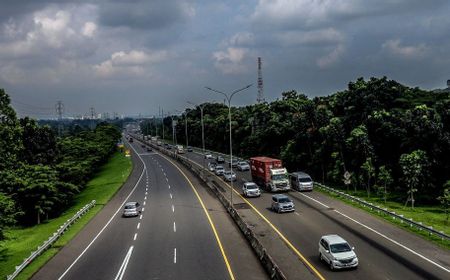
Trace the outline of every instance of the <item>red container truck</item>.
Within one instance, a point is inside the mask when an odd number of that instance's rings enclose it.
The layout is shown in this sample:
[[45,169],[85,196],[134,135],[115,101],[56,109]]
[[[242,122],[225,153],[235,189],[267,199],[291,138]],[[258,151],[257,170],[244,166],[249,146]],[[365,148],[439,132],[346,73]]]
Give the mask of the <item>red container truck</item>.
[[275,159],[267,157],[254,157],[250,159],[250,163],[252,179],[254,182],[267,190],[272,192],[279,191],[285,191],[290,190],[290,185],[287,170],[282,165],[282,161],[278,159]]

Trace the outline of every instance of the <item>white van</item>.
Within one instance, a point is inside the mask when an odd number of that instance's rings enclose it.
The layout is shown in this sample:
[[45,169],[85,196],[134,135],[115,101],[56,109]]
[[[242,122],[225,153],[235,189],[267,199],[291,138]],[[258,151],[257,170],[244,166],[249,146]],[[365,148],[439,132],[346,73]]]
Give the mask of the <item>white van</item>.
[[292,188],[297,190],[300,191],[312,191],[313,189],[313,181],[311,177],[307,174],[303,172],[294,172],[289,175],[291,186]]

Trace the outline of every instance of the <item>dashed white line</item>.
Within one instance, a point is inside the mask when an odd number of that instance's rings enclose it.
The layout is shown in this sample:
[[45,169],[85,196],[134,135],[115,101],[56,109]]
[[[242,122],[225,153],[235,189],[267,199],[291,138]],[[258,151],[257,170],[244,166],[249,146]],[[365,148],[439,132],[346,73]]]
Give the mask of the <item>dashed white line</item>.
[[145,211],[145,207],[143,207],[142,210],[143,213]]
[[169,184],[168,186],[169,190],[171,188]]
[[146,197],[145,195],[144,200],[147,200],[147,196]]
[[146,205],[146,201],[144,201],[143,203],[144,207]]
[[139,218],[141,221],[142,219],[143,215],[141,214]]
[[146,195],[149,193],[146,191],[145,194]]
[[298,216],[299,216],[301,215],[297,212],[293,212]]
[[137,229],[141,228],[140,227],[140,221],[137,225]]
[[177,261],[177,251],[175,247],[174,249],[174,263],[178,262]]
[[176,231],[176,223],[174,221],[173,225],[173,229],[175,233]]
[[135,233],[133,240],[136,240],[137,238],[137,233]]
[[172,205],[172,210],[174,213],[174,205]]
[[171,200],[173,197],[171,192],[170,195]]
[[168,183],[168,178],[167,177],[165,178]]

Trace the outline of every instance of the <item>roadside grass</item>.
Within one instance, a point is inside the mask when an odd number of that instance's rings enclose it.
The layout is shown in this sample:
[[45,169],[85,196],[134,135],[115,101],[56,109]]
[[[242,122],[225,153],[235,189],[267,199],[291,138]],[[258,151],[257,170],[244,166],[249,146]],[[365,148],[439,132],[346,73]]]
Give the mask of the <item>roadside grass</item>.
[[132,167],[130,158],[124,156],[122,153],[116,152],[106,164],[100,168],[98,172],[82,192],[76,195],[73,206],[66,211],[59,217],[42,223],[42,224],[26,228],[12,228],[6,231],[6,240],[2,242],[0,250],[0,279],[6,279],[6,276],[14,272],[15,266],[19,265],[27,257],[55,232],[59,227],[85,205],[89,203],[93,200],[96,200],[96,205],[66,231],[55,243],[50,249],[46,251],[22,271],[16,279],[29,279],[42,266],[49,260],[83,228],[103,207],[113,196],[126,180],[131,172]]
[[[423,225],[428,226],[432,226],[435,230],[444,232],[448,234],[450,231],[450,221],[446,221],[446,215],[443,209],[438,206],[417,206],[413,209],[409,206],[405,207],[403,203],[396,202],[387,200],[385,205],[383,198],[373,195],[369,198],[364,191],[349,191],[348,194],[358,197],[382,208],[386,208],[390,211],[403,216],[408,219],[412,219],[416,222],[422,222]],[[409,223],[402,222],[387,215],[381,212],[379,213],[375,210],[371,210],[351,200],[345,198],[334,193],[329,192],[324,189],[318,187],[315,189],[327,195],[340,200],[346,203],[363,210],[375,216],[383,219],[391,223],[416,234],[446,249],[450,249],[450,240],[443,240],[435,235],[431,235],[426,231],[417,229],[415,226],[411,227]]]

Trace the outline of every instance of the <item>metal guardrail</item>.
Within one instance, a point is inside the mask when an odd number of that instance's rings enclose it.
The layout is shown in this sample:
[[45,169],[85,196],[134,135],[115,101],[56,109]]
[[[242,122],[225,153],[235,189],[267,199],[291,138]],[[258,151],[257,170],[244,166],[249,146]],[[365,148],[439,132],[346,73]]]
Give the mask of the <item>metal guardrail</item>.
[[11,280],[15,278],[20,272],[36,258],[40,255],[46,250],[63,235],[66,230],[77,220],[91,209],[95,205],[96,201],[92,200],[89,204],[86,205],[78,211],[73,217],[69,219],[62,225],[60,227],[55,233],[44,242],[42,246],[38,246],[36,251],[32,252],[30,256],[24,259],[23,263],[16,267],[15,272],[7,276],[7,280]]
[[366,201],[362,199],[348,194],[342,191],[334,189],[319,183],[313,183],[318,187],[327,191],[338,195],[352,201],[357,203],[372,210],[376,211],[379,213],[383,213],[387,215],[392,217],[393,220],[398,219],[402,223],[409,224],[410,227],[416,227],[417,229],[427,231],[431,235],[435,235],[441,238],[441,239],[445,239],[450,240],[450,236],[442,231],[437,231],[431,226],[424,225],[422,222],[417,222],[410,218],[407,218],[402,215],[397,214],[393,211],[390,211],[386,208],[382,208],[382,207]]

